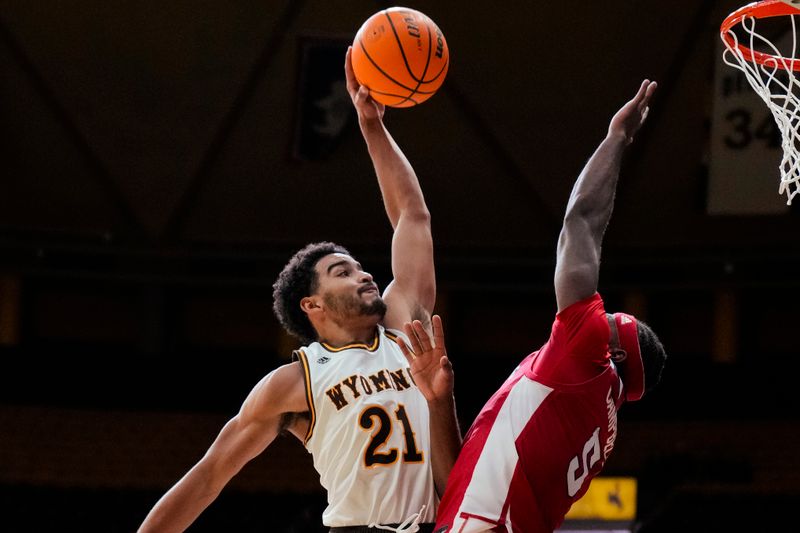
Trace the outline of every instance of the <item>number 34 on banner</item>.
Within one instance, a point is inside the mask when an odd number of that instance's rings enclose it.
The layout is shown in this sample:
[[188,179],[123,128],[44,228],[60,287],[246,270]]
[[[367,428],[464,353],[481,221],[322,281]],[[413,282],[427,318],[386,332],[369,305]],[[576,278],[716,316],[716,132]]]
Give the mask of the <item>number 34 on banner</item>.
[[781,160],[781,136],[773,116],[757,94],[753,92],[743,73],[727,66],[722,60],[722,47],[721,43],[715,70],[715,77],[710,149],[708,197],[707,210],[710,215],[763,215],[788,213],[788,207],[776,197],[779,181],[778,166]]

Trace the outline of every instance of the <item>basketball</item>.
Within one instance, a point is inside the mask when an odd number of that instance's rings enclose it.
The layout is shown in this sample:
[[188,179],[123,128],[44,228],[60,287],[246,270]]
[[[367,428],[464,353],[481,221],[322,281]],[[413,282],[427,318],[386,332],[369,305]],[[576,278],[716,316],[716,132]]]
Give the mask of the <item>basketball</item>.
[[418,105],[433,96],[441,86],[447,74],[449,63],[449,51],[444,35],[435,23],[426,15],[416,10],[402,7],[392,7],[376,13],[366,20],[356,34],[351,55],[352,66],[357,81],[368,89],[373,99],[390,107],[402,108]]

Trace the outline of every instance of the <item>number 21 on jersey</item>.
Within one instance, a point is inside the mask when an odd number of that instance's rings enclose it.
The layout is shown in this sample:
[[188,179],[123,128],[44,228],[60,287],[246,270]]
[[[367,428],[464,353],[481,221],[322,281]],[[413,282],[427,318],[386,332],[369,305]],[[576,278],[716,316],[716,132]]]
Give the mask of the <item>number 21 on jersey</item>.
[[[364,454],[364,465],[369,468],[376,466],[386,466],[397,462],[399,452],[397,448],[386,448],[386,443],[390,436],[393,428],[393,420],[389,413],[382,405],[372,405],[363,410],[359,418],[359,425],[364,430],[371,431],[371,438]],[[404,406],[400,404],[394,412],[395,417],[401,425],[404,437],[405,447],[402,453],[402,462],[407,463],[419,463],[424,461],[424,454],[418,450],[415,439],[415,435],[410,423]]]

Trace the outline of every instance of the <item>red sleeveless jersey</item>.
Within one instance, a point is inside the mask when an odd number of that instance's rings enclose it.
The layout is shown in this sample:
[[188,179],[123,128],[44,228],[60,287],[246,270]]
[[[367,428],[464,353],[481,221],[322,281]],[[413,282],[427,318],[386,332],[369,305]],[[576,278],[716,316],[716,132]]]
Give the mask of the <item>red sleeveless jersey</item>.
[[436,531],[466,533],[484,531],[527,533],[550,533],[560,525],[571,505],[585,493],[592,477],[599,473],[613,447],[617,431],[616,414],[623,400],[622,383],[608,355],[609,328],[602,300],[598,293],[567,308],[556,316],[548,342],[539,350],[527,356],[503,385],[488,401],[466,435],[462,450],[450,476],[438,512]]

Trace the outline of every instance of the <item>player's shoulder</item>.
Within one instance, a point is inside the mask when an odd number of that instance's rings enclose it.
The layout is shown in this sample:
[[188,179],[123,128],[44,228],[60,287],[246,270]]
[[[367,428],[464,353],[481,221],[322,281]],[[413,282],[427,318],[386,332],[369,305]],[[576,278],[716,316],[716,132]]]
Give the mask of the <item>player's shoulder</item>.
[[299,363],[291,362],[276,368],[260,379],[247,396],[237,416],[242,422],[253,421],[265,421],[276,420],[287,413],[307,411],[308,407],[305,398],[305,388],[302,370]]
[[595,292],[593,295],[578,301],[570,305],[556,314],[556,324],[560,324],[560,327],[577,328],[581,329],[593,322],[601,322],[606,320],[605,317],[606,313],[603,300],[599,293]]
[[302,382],[302,363],[298,360],[294,360],[278,367],[268,374],[268,376],[273,376],[273,379],[286,384],[299,380]]
[[595,339],[602,343],[607,343],[609,326],[602,298],[598,292],[591,296],[574,303],[557,314],[553,327],[552,336],[560,338],[570,343],[579,342],[579,339]]
[[293,388],[299,386],[304,387],[304,371],[301,361],[297,360],[281,365],[270,373],[274,382],[274,388],[281,389]]
[[250,394],[257,403],[269,403],[285,407],[287,411],[292,410],[297,406],[303,407],[305,403],[305,384],[303,367],[299,361],[292,361],[276,368],[262,378]]
[[571,316],[584,314],[588,312],[593,312],[600,311],[604,313],[604,303],[601,295],[597,291],[594,294],[590,296],[577,301],[571,304],[557,313],[557,317],[560,319],[564,319]]

